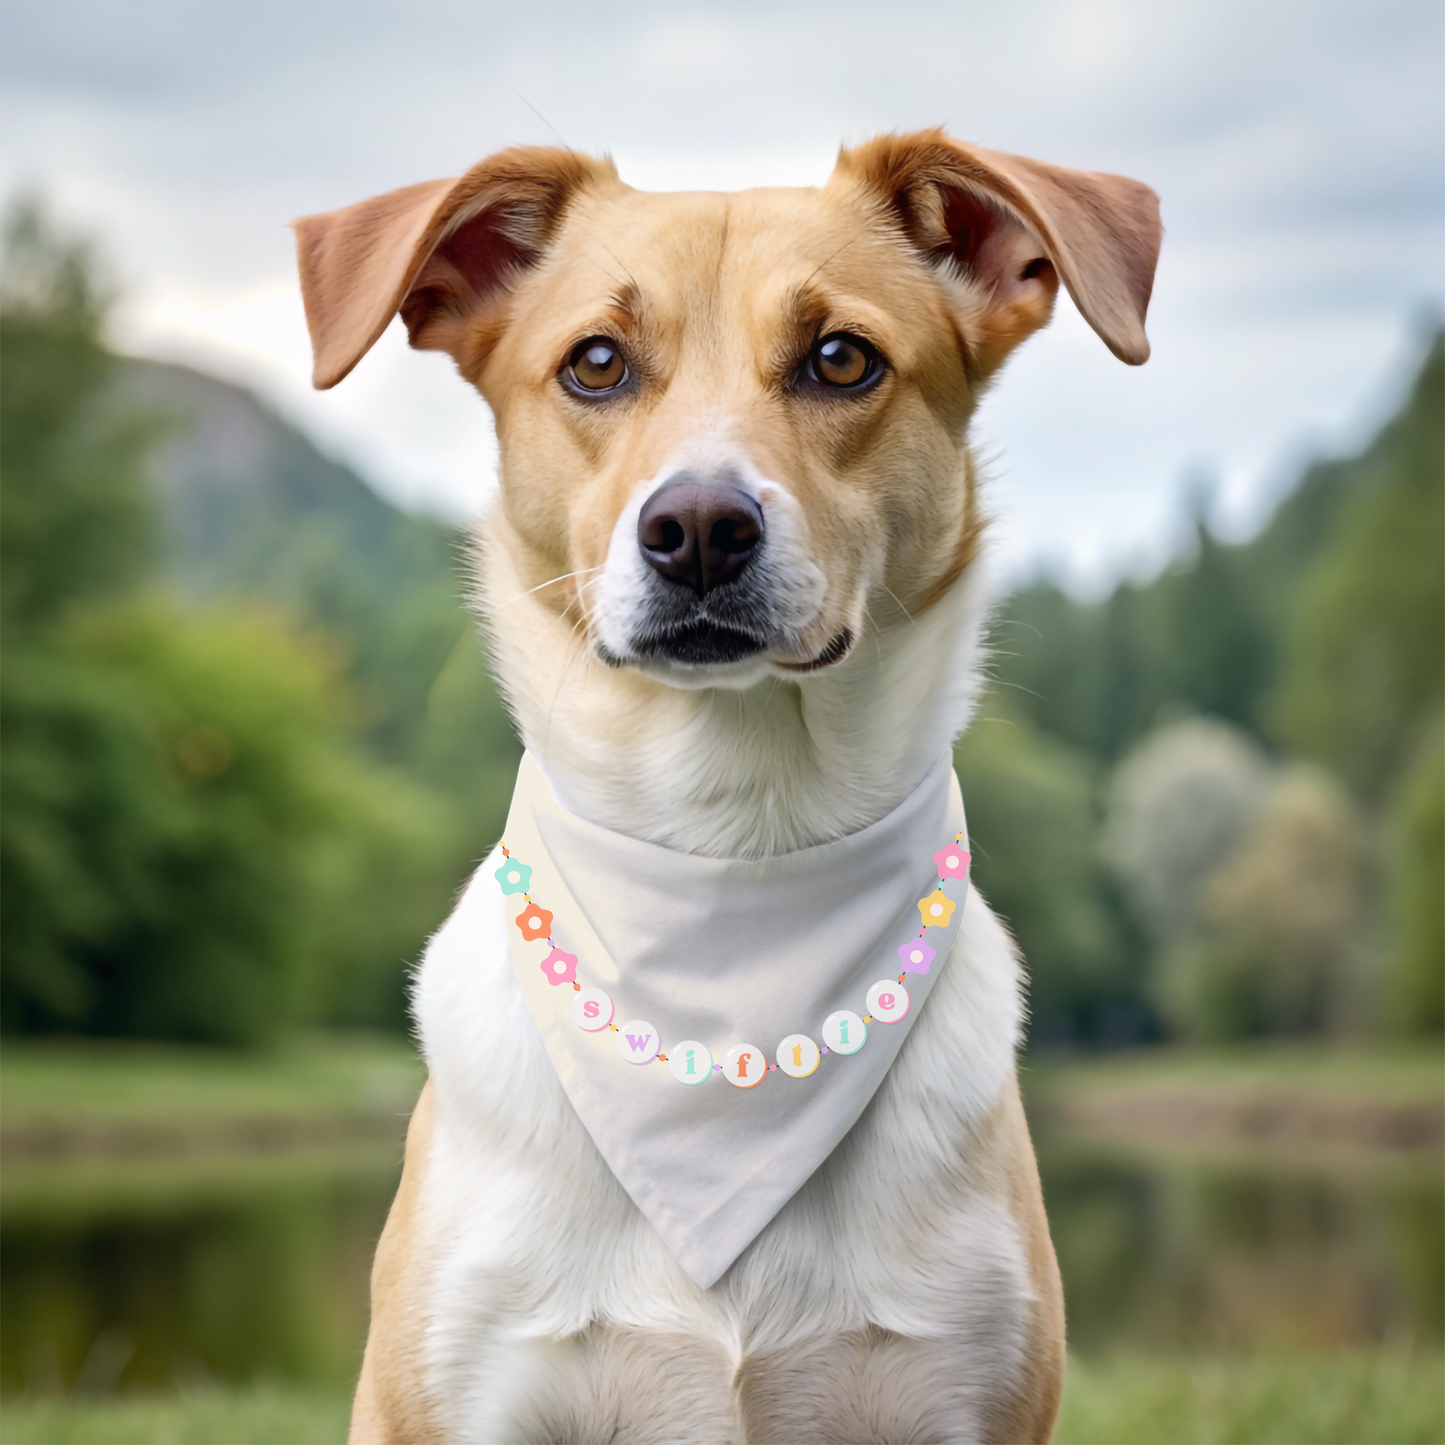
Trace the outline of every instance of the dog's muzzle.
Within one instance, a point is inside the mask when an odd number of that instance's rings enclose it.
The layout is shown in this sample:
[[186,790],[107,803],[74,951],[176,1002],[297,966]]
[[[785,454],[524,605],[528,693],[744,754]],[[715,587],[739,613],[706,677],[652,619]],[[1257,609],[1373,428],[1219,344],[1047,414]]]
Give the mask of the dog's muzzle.
[[740,489],[683,473],[669,479],[654,491],[639,512],[637,538],[640,555],[657,578],[632,643],[636,656],[661,657],[690,667],[733,662],[755,655],[767,646],[770,610],[751,566],[764,546],[765,525],[761,508],[752,497]]

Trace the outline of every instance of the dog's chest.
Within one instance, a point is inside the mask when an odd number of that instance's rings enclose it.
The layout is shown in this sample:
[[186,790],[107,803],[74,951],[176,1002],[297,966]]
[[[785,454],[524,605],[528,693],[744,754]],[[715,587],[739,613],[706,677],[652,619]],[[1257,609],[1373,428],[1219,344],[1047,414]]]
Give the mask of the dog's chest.
[[[605,1419],[628,1439],[777,1439],[804,1431],[840,1439],[915,1432],[945,1404],[955,1425],[975,1414],[1018,1367],[1031,1291],[1023,1245],[998,1175],[987,1125],[1011,1076],[1020,1015],[1016,965],[1002,932],[980,899],[971,898],[960,938],[906,1047],[857,1126],[716,1286],[704,1292],[688,1279],[605,1165],[563,1093],[512,976],[500,899],[475,881],[428,952],[417,990],[417,1010],[435,1093],[436,1120],[424,1188],[428,1389],[446,1419],[468,1422],[458,1439],[589,1439]],[[905,1412],[891,1423],[852,1416],[886,1406]],[[862,1384],[880,1369],[895,1377],[887,1390]]]

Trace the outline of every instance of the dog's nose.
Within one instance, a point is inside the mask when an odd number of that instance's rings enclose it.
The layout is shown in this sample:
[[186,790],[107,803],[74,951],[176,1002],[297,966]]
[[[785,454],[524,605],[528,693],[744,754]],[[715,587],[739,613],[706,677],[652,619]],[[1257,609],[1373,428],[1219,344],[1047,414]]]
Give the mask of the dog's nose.
[[752,498],[737,488],[707,482],[683,473],[660,486],[641,508],[638,525],[638,544],[644,558],[661,576],[688,586],[700,597],[736,576],[744,567],[763,538],[764,526],[761,510]]

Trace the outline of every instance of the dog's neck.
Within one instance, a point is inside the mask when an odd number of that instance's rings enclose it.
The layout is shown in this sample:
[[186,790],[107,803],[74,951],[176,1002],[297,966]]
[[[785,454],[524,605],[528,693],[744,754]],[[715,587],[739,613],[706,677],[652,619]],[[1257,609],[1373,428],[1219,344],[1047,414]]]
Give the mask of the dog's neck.
[[611,830],[679,850],[708,856],[753,859],[779,855],[856,832],[883,817],[907,797],[968,722],[982,685],[982,635],[988,614],[982,563],[974,562],[945,597],[916,619],[880,605],[881,626],[864,636],[845,661],[796,682],[768,679],[746,690],[674,688],[599,662],[572,626],[513,584],[502,545],[485,546],[485,612],[494,668],[527,747],[542,766],[560,802],[578,816]]

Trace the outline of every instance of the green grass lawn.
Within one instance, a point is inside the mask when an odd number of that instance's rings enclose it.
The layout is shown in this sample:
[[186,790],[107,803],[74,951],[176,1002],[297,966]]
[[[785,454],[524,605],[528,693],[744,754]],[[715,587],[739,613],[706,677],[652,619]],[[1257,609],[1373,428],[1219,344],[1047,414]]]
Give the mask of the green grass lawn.
[[1356,1044],[1322,1040],[1263,1041],[1210,1048],[1169,1045],[1087,1054],[1028,1054],[1022,1074],[1026,1089],[1114,1090],[1275,1091],[1305,1092],[1318,1097],[1349,1097],[1391,1102],[1445,1098],[1445,1053],[1439,1041],[1374,1041]]
[[1122,1356],[1099,1362],[1071,1359],[1056,1440],[1059,1445],[1307,1445],[1438,1445],[1445,1437],[1445,1365],[1438,1354],[1385,1352],[1373,1355],[1271,1357],[1264,1355],[1241,1359]]
[[76,1182],[85,1168],[165,1168],[169,1161],[235,1161],[297,1155],[311,1148],[398,1142],[426,1075],[414,1047],[402,1037],[315,1034],[294,1037],[281,1047],[259,1052],[111,1041],[61,1042],[8,1041],[0,1053],[0,1157],[5,1165],[4,1194],[36,1182],[47,1166],[63,1167]]
[[57,1042],[8,1039],[0,1053],[0,1122],[7,1131],[22,1131],[40,1125],[141,1125],[191,1119],[210,1122],[261,1117],[309,1118],[411,1108],[425,1075],[415,1047],[403,1038],[380,1035],[304,1034],[274,1049],[252,1052],[209,1047],[93,1040]]
[[[1122,1356],[1095,1362],[1071,1361],[1056,1442],[1060,1445],[1399,1445],[1437,1445],[1445,1436],[1445,1368],[1438,1356],[1386,1352],[1376,1355],[1234,1359]],[[5,1445],[317,1445],[344,1440],[349,1403],[342,1394],[265,1387],[93,1402],[6,1401],[0,1408],[0,1441]]]
[[339,1445],[346,1438],[350,1399],[343,1393],[256,1386],[252,1389],[199,1391],[184,1394],[143,1396],[92,1402],[7,1400],[0,1403],[0,1441],[5,1445]]

